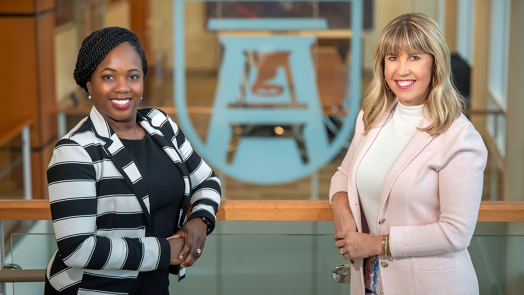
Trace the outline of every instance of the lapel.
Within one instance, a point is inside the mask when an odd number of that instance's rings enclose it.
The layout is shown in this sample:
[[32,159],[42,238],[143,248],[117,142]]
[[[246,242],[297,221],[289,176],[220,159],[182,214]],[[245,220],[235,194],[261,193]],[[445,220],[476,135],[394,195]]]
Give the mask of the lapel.
[[[134,193],[140,203],[148,224],[151,225],[149,196],[144,182],[138,169],[132,160],[129,154],[114,131],[100,113],[93,106],[88,120],[96,137],[101,141],[103,148]],[[153,127],[147,119],[139,111],[137,114],[137,120],[147,133],[149,133],[156,143],[160,145],[178,169],[183,177],[184,181],[184,197],[178,220],[179,228],[185,223],[185,218],[181,217],[186,215],[190,203],[191,181],[186,167],[178,151],[170,140],[166,139],[162,132],[157,128]],[[167,121],[163,121],[155,127],[160,127]]]
[[[191,196],[191,182],[189,173],[179,152],[174,143],[166,138],[159,128],[166,124],[170,123],[165,120],[159,120],[155,123],[154,119],[152,120],[152,124],[138,111],[137,118],[139,123],[163,149],[164,151],[173,162],[183,177],[184,183],[184,197],[182,201],[181,209],[179,213],[178,222],[179,227],[182,227],[186,219],[181,217],[185,217],[190,204]],[[153,118],[158,117],[153,114],[149,113]],[[151,112],[159,112],[153,109]]]
[[[392,166],[386,177],[383,187],[379,209],[379,216],[383,216],[386,209],[386,203],[393,185],[398,177],[409,163],[432,141],[433,137],[426,132],[417,131]],[[358,147],[350,170],[349,181],[351,182],[349,186],[350,190],[350,196],[359,196],[356,181],[356,176],[359,165],[373,143],[376,139],[382,128],[391,114],[391,112],[398,102],[396,98],[390,105],[380,121],[377,125],[369,131],[367,135],[363,137]],[[362,229],[361,220],[361,211],[351,205],[353,215],[360,225],[358,224],[360,230]],[[425,127],[432,121],[426,114],[423,120],[420,127]],[[354,202],[359,204],[359,200],[351,200],[351,204]]]
[[145,184],[139,171],[136,165],[132,160],[129,154],[116,134],[99,112],[93,107],[90,114],[90,123],[96,136],[104,143],[103,148],[106,153],[132,190],[139,202],[145,216],[148,225],[151,225],[149,197]]
[[350,169],[349,182],[349,197],[354,196],[355,199],[350,200],[350,208],[352,209],[352,213],[357,223],[358,230],[362,231],[362,223],[360,206],[351,206],[353,204],[359,204],[360,202],[358,198],[358,191],[356,181],[356,174],[359,166],[363,158],[377,137],[389,116],[393,108],[396,104],[396,101],[393,101],[388,107],[385,113],[375,127],[370,130],[367,135],[362,138],[357,149]]
[[[386,206],[392,187],[399,176],[404,170],[422,151],[435,137],[428,134],[428,133],[417,130],[402,152],[400,154],[388,173],[384,182],[379,209],[379,216],[384,216],[387,206]],[[431,122],[431,118],[426,113],[419,128],[428,126]]]

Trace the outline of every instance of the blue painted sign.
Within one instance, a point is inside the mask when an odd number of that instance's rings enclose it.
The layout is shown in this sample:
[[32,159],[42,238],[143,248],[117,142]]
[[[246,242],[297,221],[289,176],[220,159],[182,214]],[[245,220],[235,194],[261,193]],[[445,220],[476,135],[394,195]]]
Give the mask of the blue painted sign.
[[[193,146],[210,165],[229,176],[242,181],[257,184],[280,184],[300,179],[318,170],[338,154],[345,144],[353,128],[360,102],[361,34],[361,1],[353,1],[352,18],[353,39],[351,43],[351,73],[346,98],[347,113],[343,119],[343,124],[334,138],[329,139],[319,93],[311,48],[316,41],[314,36],[273,35],[265,36],[221,36],[218,41],[224,48],[207,136],[204,141],[199,137],[186,110],[184,47],[184,0],[174,3],[175,61],[175,104],[178,109],[178,118],[182,128]],[[213,27],[223,24],[228,28],[245,28],[250,19],[217,20]],[[258,19],[257,26],[263,26],[264,20]],[[274,29],[274,24],[267,26]]]

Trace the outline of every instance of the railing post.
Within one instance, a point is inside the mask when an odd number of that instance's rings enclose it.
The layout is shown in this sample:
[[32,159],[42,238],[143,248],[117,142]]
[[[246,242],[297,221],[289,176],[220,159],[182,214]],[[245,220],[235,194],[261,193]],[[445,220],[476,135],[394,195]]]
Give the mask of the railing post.
[[492,154],[491,159],[490,167],[491,165],[490,176],[490,201],[497,201],[498,197],[498,173],[499,175],[497,143],[499,135],[498,134],[498,122],[499,118],[497,114],[493,115],[494,119],[494,132],[493,137],[494,141]]
[[[4,270],[5,261],[5,257],[4,238],[4,231],[3,220],[0,220],[0,270]],[[2,285],[0,289],[1,293],[1,295],[5,295],[6,293],[6,283],[2,281]]]
[[32,199],[32,187],[31,164],[31,156],[30,139],[30,135],[29,126],[26,126],[22,131],[22,146],[23,168],[24,190],[24,199]]
[[318,182],[319,180],[318,175],[318,171],[314,171],[310,176],[310,200],[319,200],[318,189]]
[[59,139],[63,137],[66,133],[66,114],[63,112],[58,112],[57,117],[58,138]]

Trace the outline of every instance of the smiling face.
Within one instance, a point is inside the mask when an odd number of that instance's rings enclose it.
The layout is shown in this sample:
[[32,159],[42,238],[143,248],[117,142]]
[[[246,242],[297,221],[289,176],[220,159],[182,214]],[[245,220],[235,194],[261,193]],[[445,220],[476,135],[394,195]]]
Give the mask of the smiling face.
[[408,106],[424,105],[429,93],[429,86],[432,80],[433,62],[434,64],[432,55],[425,53],[420,53],[409,55],[406,53],[396,55],[392,54],[386,54],[384,65],[384,73],[387,84],[398,98],[401,103]]
[[136,111],[143,93],[143,81],[142,60],[134,48],[126,42],[120,44],[108,53],[96,68],[87,84],[87,87],[92,96],[93,104],[103,117],[107,120],[110,125],[124,123],[129,123],[134,124],[136,121]]

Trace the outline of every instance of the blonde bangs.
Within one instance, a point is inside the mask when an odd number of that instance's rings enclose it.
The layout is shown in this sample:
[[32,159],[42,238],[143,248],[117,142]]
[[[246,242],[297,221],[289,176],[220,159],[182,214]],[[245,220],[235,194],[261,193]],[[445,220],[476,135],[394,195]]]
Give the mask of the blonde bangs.
[[427,53],[431,54],[431,47],[421,30],[415,24],[406,22],[406,23],[392,29],[384,36],[384,40],[379,45],[379,49],[380,55],[384,58],[390,54],[397,56],[405,53],[408,55],[414,55],[418,53]]

